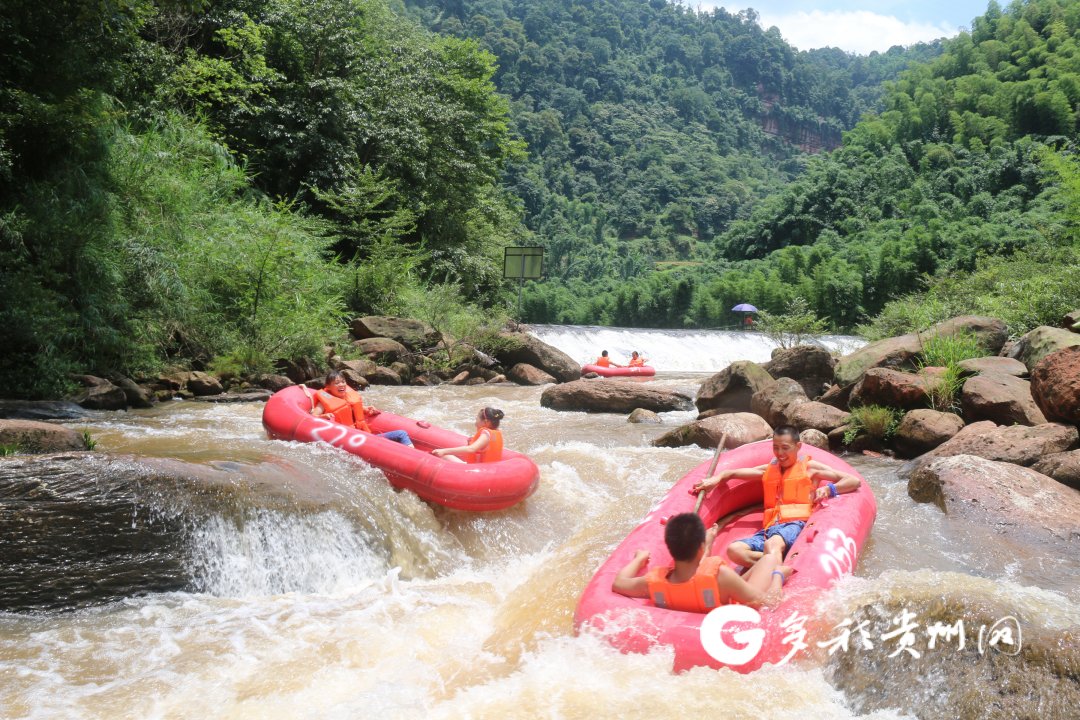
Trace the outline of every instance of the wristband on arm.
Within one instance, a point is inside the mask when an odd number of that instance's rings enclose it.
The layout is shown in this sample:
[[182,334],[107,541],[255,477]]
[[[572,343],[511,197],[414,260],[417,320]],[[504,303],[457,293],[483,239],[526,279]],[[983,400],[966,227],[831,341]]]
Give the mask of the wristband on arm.
[[831,498],[835,498],[838,494],[835,483],[829,482],[827,485]]
[[772,570],[772,575],[779,576],[780,578],[781,586],[783,586],[785,578],[782,572],[774,570],[773,572]]

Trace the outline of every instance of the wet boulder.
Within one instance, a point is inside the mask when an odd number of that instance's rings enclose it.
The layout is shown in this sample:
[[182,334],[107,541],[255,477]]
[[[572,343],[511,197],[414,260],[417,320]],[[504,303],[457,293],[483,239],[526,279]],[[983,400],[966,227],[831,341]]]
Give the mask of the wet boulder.
[[659,447],[680,447],[695,444],[702,447],[711,448],[717,447],[722,437],[726,434],[725,446],[730,449],[752,442],[772,438],[772,428],[758,415],[751,413],[725,413],[694,421],[675,429],[653,441],[653,445]]
[[773,378],[787,377],[796,380],[803,388],[809,398],[816,398],[823,394],[833,383],[836,360],[828,350],[816,345],[800,345],[790,348],[777,348],[772,351],[771,360],[762,366]]
[[1033,368],[1031,383],[1031,391],[1036,403],[1048,419],[1076,424],[1080,425],[1080,347],[1070,347],[1048,355]]
[[517,363],[508,370],[507,377],[513,382],[520,385],[534,386],[557,383],[556,378],[545,372],[527,363]]
[[1040,425],[1046,423],[1046,418],[1032,397],[1030,384],[1027,380],[1009,375],[990,374],[974,376],[965,381],[961,391],[961,405],[965,419],[969,422],[984,420],[990,420],[998,424]]
[[39,421],[7,419],[0,421],[0,445],[15,449],[21,453],[51,453],[86,449],[83,436],[63,426]]
[[661,412],[693,409],[693,403],[689,397],[676,391],[667,389],[655,389],[639,383],[608,380],[579,380],[546,388],[541,397],[541,406],[559,410],[614,413],[628,413],[638,408]]
[[0,418],[28,420],[74,420],[85,418],[88,414],[85,409],[73,402],[67,401],[35,401],[13,400],[0,400]]
[[567,354],[531,335],[520,332],[504,332],[499,335],[508,341],[507,347],[498,351],[496,359],[505,367],[510,367],[519,363],[526,363],[546,372],[560,382],[571,382],[581,378],[581,365]]
[[639,424],[661,424],[662,420],[658,414],[652,411],[641,408],[638,408],[631,412],[627,419],[628,423]]
[[774,383],[774,379],[764,368],[750,361],[739,361],[733,363],[708,379],[699,388],[695,404],[699,411],[703,413],[711,411],[724,412],[747,412],[751,410],[751,401],[753,394]]
[[916,409],[905,413],[892,439],[892,443],[898,455],[907,458],[912,458],[932,450],[958,434],[965,426],[964,420],[955,414],[928,409]]

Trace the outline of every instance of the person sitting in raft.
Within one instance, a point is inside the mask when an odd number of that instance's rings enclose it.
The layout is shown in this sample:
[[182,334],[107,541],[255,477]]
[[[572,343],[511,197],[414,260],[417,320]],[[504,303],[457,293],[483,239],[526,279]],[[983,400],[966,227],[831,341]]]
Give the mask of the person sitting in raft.
[[638,351],[633,351],[631,358],[628,363],[628,367],[643,367],[647,361],[644,358],[640,357]]
[[[349,387],[342,373],[332,370],[326,377],[323,389],[315,392],[311,414],[316,416],[325,415],[337,422],[350,426],[367,433],[373,433],[365,419],[377,415],[381,412],[373,407],[365,407],[360,393]],[[405,430],[392,430],[378,435],[407,446],[413,447],[412,441]]]
[[603,367],[623,367],[615,363],[610,360],[607,350],[603,350],[600,357],[596,361],[594,364]]
[[710,550],[718,532],[718,526],[714,523],[707,531],[697,513],[688,512],[673,516],[665,526],[665,543],[674,561],[674,567],[656,567],[641,575],[650,555],[646,550],[638,550],[631,561],[616,574],[612,586],[614,592],[631,597],[648,597],[658,607],[689,612],[708,612],[717,606],[734,602],[752,606],[775,605],[781,600],[783,580],[791,574],[792,568],[782,565],[779,552],[770,552],[743,576],[739,575],[718,556],[711,555]]
[[432,451],[432,455],[456,462],[469,462],[458,455],[474,458],[473,462],[479,463],[488,462],[496,462],[502,459],[503,440],[499,426],[500,422],[504,415],[503,411],[495,408],[485,407],[478,414],[475,421],[477,431],[469,440],[469,444],[461,447],[441,448]]
[[[774,430],[773,447],[774,459],[767,464],[751,468],[742,468],[725,470],[696,484],[691,492],[707,492],[726,480],[732,478],[762,479],[763,485],[763,497],[764,507],[763,528],[754,535],[731,543],[727,549],[727,555],[732,561],[747,567],[754,565],[763,555],[772,552],[786,554],[805,526],[815,504],[827,498],[856,490],[861,482],[857,476],[838,471],[808,457],[797,455],[801,445],[798,431],[789,424]],[[821,480],[826,482],[815,487]]]

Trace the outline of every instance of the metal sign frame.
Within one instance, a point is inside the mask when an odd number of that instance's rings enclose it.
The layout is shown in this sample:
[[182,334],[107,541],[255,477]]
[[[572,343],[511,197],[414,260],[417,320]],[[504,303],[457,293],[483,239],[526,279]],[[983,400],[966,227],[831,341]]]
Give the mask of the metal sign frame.
[[543,266],[544,248],[540,246],[512,246],[504,248],[503,278],[540,279],[543,274]]

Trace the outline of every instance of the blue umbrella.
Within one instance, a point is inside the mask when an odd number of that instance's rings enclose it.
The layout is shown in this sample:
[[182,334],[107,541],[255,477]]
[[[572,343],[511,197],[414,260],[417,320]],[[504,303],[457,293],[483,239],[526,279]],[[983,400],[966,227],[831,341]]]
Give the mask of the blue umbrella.
[[757,308],[750,304],[746,303],[741,303],[732,308],[732,311],[737,312],[758,312]]

